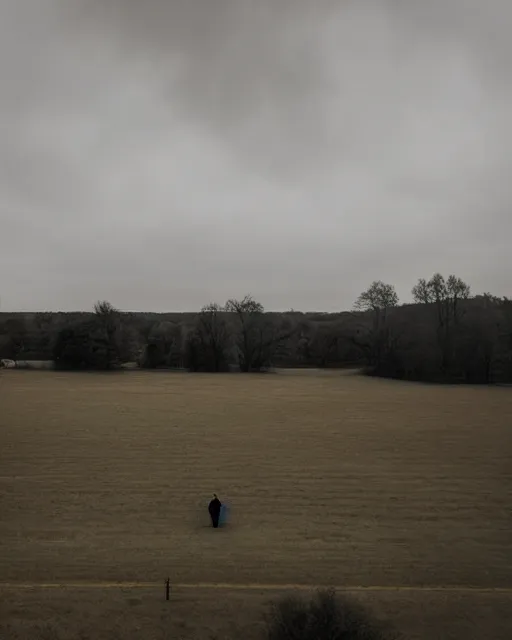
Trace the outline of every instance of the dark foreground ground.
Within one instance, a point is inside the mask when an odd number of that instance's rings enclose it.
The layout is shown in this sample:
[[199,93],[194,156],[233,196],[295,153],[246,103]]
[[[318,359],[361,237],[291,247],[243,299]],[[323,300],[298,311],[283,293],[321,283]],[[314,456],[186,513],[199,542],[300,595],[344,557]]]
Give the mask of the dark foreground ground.
[[[35,638],[75,640],[179,640],[260,640],[262,636],[261,616],[271,598],[282,596],[282,591],[246,591],[218,589],[181,589],[172,594],[171,601],[165,602],[163,588],[124,589],[23,590],[1,590],[0,595],[0,619],[11,626],[1,628],[0,637],[4,640],[31,640]],[[352,595],[383,619],[389,621],[410,640],[509,640],[512,636],[512,594],[415,592],[389,592],[358,592]]]

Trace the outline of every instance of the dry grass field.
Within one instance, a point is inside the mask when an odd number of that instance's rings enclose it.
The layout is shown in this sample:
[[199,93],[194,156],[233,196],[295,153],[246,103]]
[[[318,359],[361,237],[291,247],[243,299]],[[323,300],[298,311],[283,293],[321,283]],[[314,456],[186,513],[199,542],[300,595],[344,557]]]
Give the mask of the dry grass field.
[[[283,586],[334,585],[348,589],[411,638],[510,640],[512,629],[512,389],[435,386],[371,379],[347,373],[292,372],[263,375],[213,375],[133,372],[113,375],[7,371],[0,374],[0,624],[11,624],[10,636],[31,637],[33,626],[47,623],[59,628],[67,639],[79,628],[96,640],[113,637],[159,640],[165,638],[258,638],[258,617],[268,598],[283,592]],[[230,526],[220,530],[209,529],[206,505],[213,491],[232,505]],[[176,586],[170,603],[164,601],[163,582],[168,575]],[[113,582],[146,583],[135,587],[112,588]],[[44,583],[63,583],[62,588],[40,586]]]

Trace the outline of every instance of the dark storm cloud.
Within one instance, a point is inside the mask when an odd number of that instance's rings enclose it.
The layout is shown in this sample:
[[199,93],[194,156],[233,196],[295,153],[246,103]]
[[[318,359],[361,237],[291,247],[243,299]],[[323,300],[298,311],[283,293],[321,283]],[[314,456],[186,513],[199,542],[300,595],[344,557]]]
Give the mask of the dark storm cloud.
[[331,1],[271,0],[0,0],[0,239],[2,308],[89,308],[97,298],[107,298],[124,309],[194,309],[214,298],[219,301],[250,291],[270,308],[335,309],[349,307],[360,290],[376,277],[393,282],[405,298],[416,278],[440,270],[467,278],[476,290],[510,294],[510,259],[506,239],[512,233],[510,171],[512,135],[508,118],[512,106],[511,55],[508,32],[512,11],[504,0],[430,0]]

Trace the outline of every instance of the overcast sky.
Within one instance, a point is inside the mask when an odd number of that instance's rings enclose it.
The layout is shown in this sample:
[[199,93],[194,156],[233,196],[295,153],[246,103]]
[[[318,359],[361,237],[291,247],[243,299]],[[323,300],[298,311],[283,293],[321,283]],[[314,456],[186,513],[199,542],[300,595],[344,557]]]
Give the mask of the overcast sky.
[[88,310],[97,299],[106,299],[123,310],[174,311],[199,309],[203,304],[251,293],[269,309],[338,310],[350,308],[358,294],[377,278],[393,284],[404,302],[418,277],[454,273],[469,282],[474,293],[512,294],[512,39],[512,3],[508,0],[66,0],[0,0],[0,310]]

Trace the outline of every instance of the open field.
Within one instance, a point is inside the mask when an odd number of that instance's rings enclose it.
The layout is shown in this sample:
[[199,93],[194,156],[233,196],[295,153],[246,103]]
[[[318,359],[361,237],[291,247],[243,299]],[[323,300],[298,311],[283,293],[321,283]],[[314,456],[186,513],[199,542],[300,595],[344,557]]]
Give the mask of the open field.
[[[414,638],[511,638],[512,630],[512,392],[508,388],[445,387],[378,380],[337,372],[321,374],[218,375],[149,373],[97,374],[7,371],[0,374],[0,575],[3,619],[16,626],[28,615],[30,623],[65,616],[67,624],[128,624],[155,625],[150,638],[161,638],[159,625],[173,624],[180,637],[209,637],[208,628],[227,634],[230,614],[238,630],[257,618],[263,602],[273,594],[270,586],[332,584],[347,587],[415,587],[407,591],[374,590],[355,594]],[[213,490],[232,504],[232,523],[224,530],[209,529],[206,505]],[[95,583],[87,589],[20,589],[12,584]],[[101,582],[162,583],[162,588],[105,589]],[[163,581],[167,576],[180,585],[173,603],[163,603]],[[193,587],[205,583],[268,586],[250,591]],[[416,587],[444,587],[450,592],[422,591]],[[222,614],[220,623],[212,618],[216,607]],[[477,591],[501,587],[502,592]],[[239,637],[252,637],[245,628]],[[166,622],[172,604],[172,622]]]

